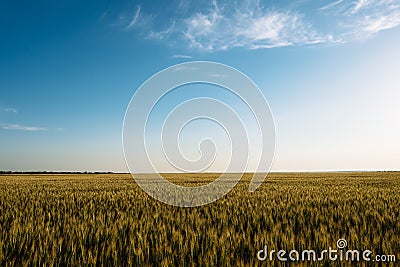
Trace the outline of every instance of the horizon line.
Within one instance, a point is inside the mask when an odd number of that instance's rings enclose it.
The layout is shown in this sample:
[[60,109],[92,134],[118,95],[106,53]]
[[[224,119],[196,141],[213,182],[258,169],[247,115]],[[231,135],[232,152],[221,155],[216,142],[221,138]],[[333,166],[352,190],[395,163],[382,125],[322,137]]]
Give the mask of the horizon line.
[[[129,172],[124,172],[102,171],[18,171],[4,170],[0,170],[0,175],[3,174],[126,174],[137,175],[156,174],[151,172],[145,173],[135,173],[133,174]],[[356,172],[360,173],[383,172],[400,172],[400,169],[396,170],[301,170],[281,171],[259,172],[228,172],[225,174],[236,174],[240,173],[244,175],[245,174],[263,173],[268,174],[291,173],[352,173]],[[161,174],[221,174],[224,172],[164,172],[163,172],[157,174]]]

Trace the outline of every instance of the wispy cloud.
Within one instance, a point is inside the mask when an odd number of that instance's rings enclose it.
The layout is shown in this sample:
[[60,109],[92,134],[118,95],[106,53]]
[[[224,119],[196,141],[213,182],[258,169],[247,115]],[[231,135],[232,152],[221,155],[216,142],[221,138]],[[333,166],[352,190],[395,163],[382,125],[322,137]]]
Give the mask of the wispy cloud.
[[174,71],[186,71],[190,70],[191,71],[198,70],[198,68],[197,67],[193,67],[182,65],[179,65],[175,66],[171,69]]
[[338,5],[344,1],[345,0],[340,0],[333,2],[320,8],[320,10],[326,10]]
[[[183,6],[181,0],[173,11],[163,10],[163,14],[145,14],[142,6],[138,6],[134,14],[126,24],[125,28],[134,28],[142,33],[148,39],[160,40],[175,47],[184,45],[187,50],[204,51],[215,51],[228,50],[233,48],[256,49],[263,49],[288,46],[302,46],[307,45],[350,42],[355,39],[368,38],[383,30],[391,29],[400,25],[400,0],[334,0],[318,8],[319,3],[315,0],[315,8],[301,6],[306,1],[297,1],[296,4],[280,2],[275,6],[266,1],[249,0],[239,1],[216,0],[208,2],[186,2]],[[174,58],[186,58],[179,55]],[[166,25],[165,20],[171,23]],[[179,13],[179,8],[184,9]]]
[[18,113],[18,110],[14,108],[3,108],[3,111],[7,113]]
[[4,130],[11,130],[28,131],[43,131],[47,130],[46,128],[33,126],[27,126],[16,124],[0,124],[0,128]]
[[216,50],[225,50],[237,47],[242,47],[250,49],[267,48],[295,45],[314,44],[329,41],[329,37],[319,34],[312,26],[304,20],[304,16],[298,12],[290,11],[279,11],[272,9],[267,9],[259,4],[247,6],[245,9],[241,8],[230,9],[226,7],[220,8],[217,4],[217,2],[213,2],[213,8],[207,12],[197,13],[184,21],[183,29],[183,33],[192,48],[211,51]]
[[349,11],[349,12],[353,14],[357,13],[364,8],[369,6],[375,1],[371,0],[357,0],[354,5]]
[[383,30],[385,30],[393,28],[399,25],[400,23],[400,10],[389,14],[373,17],[368,17],[370,16],[365,17],[363,21],[361,23],[361,30],[365,32],[370,34],[374,34]]
[[173,21],[171,25],[166,29],[158,31],[155,31],[151,30],[147,37],[151,39],[156,39],[160,40],[164,39],[165,36],[167,36],[173,32],[175,25],[175,21]]
[[134,14],[133,18],[131,20],[127,26],[126,26],[128,29],[134,26],[137,22],[139,18],[141,9],[141,8],[140,4],[138,7],[137,5],[136,12]]
[[131,32],[137,30],[141,31],[148,30],[152,26],[154,18],[153,14],[150,14],[145,11],[142,5],[137,5],[134,7],[129,8],[129,12],[123,12],[116,15],[110,11],[106,11],[102,16],[103,19],[108,18],[112,21],[108,23],[112,26],[122,28],[126,31]]
[[343,34],[354,38],[361,39],[369,38],[382,31],[394,28],[400,25],[400,2],[396,0],[358,0],[350,7],[346,13],[345,18],[346,21],[345,26],[351,30],[347,32]]
[[224,74],[216,73],[211,74],[212,77],[221,78],[225,78],[230,77],[228,75]]
[[191,59],[192,57],[188,55],[179,54],[176,54],[172,55],[172,58],[179,59]]

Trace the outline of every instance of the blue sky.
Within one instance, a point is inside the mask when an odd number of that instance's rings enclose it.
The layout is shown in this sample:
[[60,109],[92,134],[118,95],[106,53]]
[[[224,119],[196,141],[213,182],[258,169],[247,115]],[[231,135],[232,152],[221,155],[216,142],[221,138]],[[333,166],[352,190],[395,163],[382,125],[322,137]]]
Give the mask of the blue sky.
[[398,121],[400,114],[400,77],[398,73],[400,66],[400,0],[345,0],[321,1],[299,0],[295,1],[53,1],[0,1],[0,170],[127,171],[122,153],[121,134],[125,110],[135,90],[154,73],[174,64],[192,60],[209,60],[231,65],[249,76],[263,91],[270,105],[276,124],[276,155],[272,170],[385,170],[400,169],[400,125]]

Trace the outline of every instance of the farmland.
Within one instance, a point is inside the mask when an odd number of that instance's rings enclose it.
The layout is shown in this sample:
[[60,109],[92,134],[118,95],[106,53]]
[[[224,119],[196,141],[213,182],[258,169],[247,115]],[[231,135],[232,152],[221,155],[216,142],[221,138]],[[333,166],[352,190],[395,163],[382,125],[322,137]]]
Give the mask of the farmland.
[[[208,205],[192,208],[173,207],[155,200],[142,191],[129,174],[16,174],[0,175],[0,266],[29,265],[58,265],[81,266],[93,265],[124,266],[266,266],[272,262],[257,260],[257,252],[265,246],[272,250],[311,249],[318,251],[336,246],[336,241],[342,237],[348,241],[348,248],[361,250],[368,249],[375,254],[394,254],[400,261],[400,172],[382,172],[344,173],[271,173],[261,187],[253,193],[248,192],[249,175],[245,175],[237,186],[223,198]],[[175,183],[191,186],[211,182],[217,174],[186,175],[168,174],[166,178]],[[300,262],[299,265],[309,266],[310,262]],[[329,264],[340,266],[340,262],[336,261]]]

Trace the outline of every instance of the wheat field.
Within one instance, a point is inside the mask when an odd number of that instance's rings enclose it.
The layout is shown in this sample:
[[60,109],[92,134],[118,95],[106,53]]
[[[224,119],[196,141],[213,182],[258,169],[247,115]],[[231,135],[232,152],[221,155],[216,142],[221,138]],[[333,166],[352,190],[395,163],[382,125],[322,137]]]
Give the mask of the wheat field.
[[[385,172],[339,173],[271,173],[260,188],[254,192],[248,193],[249,175],[245,175],[237,186],[223,198],[208,205],[192,208],[173,207],[162,203],[150,197],[140,189],[129,174],[14,174],[0,175],[0,266],[202,266],[260,266],[289,264],[275,260],[271,262],[257,260],[257,252],[265,246],[275,250],[308,249],[322,250],[335,246],[337,240],[343,238],[347,240],[349,249],[370,249],[375,254],[393,254],[400,260],[400,172]],[[209,182],[216,178],[216,174],[169,174],[164,176],[174,183],[193,186]],[[297,262],[299,266],[343,265],[342,262]],[[388,263],[384,266],[391,266],[396,263]]]

